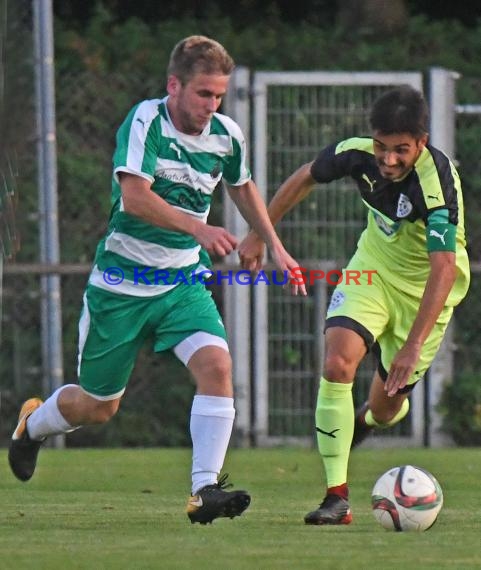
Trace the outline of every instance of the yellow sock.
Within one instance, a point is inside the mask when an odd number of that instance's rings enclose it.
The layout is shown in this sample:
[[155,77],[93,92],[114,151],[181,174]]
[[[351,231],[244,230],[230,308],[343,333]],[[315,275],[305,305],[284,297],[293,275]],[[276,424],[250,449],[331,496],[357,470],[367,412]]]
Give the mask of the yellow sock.
[[369,426],[380,428],[386,428],[390,427],[394,425],[400,421],[406,416],[408,412],[410,407],[409,400],[405,399],[399,411],[389,422],[383,423],[377,422],[374,418],[370,409],[366,412],[365,417],[365,423]]
[[316,409],[316,424],[318,447],[323,461],[327,483],[327,487],[333,487],[346,483],[348,463],[354,428],[354,410],[352,396],[352,389],[353,383],[346,384],[326,381],[328,380],[321,378]]

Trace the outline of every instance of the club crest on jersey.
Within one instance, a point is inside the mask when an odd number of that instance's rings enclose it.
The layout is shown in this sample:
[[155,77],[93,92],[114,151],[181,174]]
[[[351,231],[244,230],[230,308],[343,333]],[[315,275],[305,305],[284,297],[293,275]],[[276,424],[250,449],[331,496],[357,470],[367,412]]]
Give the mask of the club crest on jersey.
[[339,307],[344,303],[345,299],[345,294],[341,291],[335,291],[332,296],[331,299],[328,309],[328,312],[333,311]]
[[401,193],[398,202],[396,215],[400,218],[404,218],[408,216],[412,212],[413,208],[412,204],[407,196]]

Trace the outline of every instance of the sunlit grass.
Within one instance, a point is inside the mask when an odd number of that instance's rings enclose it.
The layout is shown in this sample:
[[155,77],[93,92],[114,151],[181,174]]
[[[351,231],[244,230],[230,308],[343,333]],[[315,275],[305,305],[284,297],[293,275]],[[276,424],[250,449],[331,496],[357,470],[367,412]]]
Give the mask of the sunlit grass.
[[[351,503],[354,514],[354,524],[343,527],[311,527],[303,524],[303,515],[321,500],[324,488],[319,457],[315,450],[290,449],[234,450],[229,453],[225,468],[236,487],[248,489],[252,495],[252,505],[241,518],[216,520],[211,526],[191,525],[184,512],[190,481],[190,451],[186,449],[112,450],[42,450],[37,473],[29,483],[21,484],[8,471],[5,449],[1,452],[4,469],[0,484],[0,569],[152,569],[163,568],[223,569],[329,568],[338,569],[480,568],[481,492],[479,485],[481,455],[478,450],[355,450],[351,460]],[[436,525],[425,533],[395,533],[386,531],[377,524],[370,510],[370,491],[377,477],[389,467],[406,463],[417,464],[433,472],[443,487],[445,502]]]

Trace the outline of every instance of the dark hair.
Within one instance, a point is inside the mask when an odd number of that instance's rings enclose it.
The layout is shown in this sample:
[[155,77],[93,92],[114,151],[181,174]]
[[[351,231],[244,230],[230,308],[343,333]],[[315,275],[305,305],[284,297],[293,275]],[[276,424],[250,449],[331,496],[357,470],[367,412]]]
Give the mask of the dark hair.
[[216,41],[201,35],[194,35],[185,38],[176,45],[171,53],[167,71],[168,76],[173,75],[177,77],[184,85],[195,75],[199,73],[210,74],[230,75],[234,68],[234,61],[223,46]]
[[372,107],[370,118],[370,122],[372,129],[387,135],[391,134],[408,133],[416,138],[420,137],[428,132],[428,122],[429,112],[427,104],[421,92],[408,85],[402,85],[386,92],[376,99]]

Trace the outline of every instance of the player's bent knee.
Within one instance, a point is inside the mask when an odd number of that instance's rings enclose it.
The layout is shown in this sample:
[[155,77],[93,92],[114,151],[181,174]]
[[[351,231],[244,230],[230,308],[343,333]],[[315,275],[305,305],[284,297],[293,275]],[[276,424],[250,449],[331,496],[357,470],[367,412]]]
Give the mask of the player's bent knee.
[[355,373],[356,364],[347,359],[341,355],[337,354],[327,355],[324,364],[324,372],[323,374],[326,379],[332,381],[351,381]]
[[403,419],[407,414],[409,410],[409,401],[410,400],[406,399],[396,407],[380,408],[371,408],[372,417],[379,425],[379,427],[390,427],[394,425]]
[[227,354],[226,357],[221,359],[217,359],[211,362],[208,366],[209,372],[213,379],[223,382],[226,379],[230,379],[232,371],[232,365],[230,357]]
[[113,400],[111,401],[98,401],[90,408],[89,413],[89,417],[90,423],[95,424],[102,424],[107,422],[115,415],[118,410],[119,406],[119,400]]
[[220,380],[231,377],[232,369],[232,361],[229,352],[219,347],[209,347],[200,348],[193,356],[189,362],[188,367],[195,377],[206,376],[210,378]]
[[[207,395],[227,396],[232,397],[233,390],[232,385],[232,365],[230,355],[225,351],[218,349],[216,357],[207,357],[197,360],[189,363],[189,368],[195,379],[199,393]],[[207,356],[206,352],[203,356]]]

